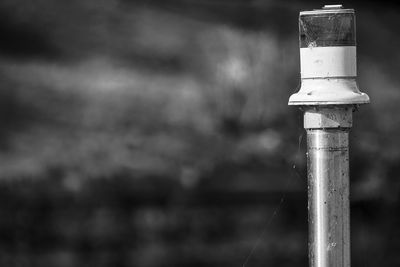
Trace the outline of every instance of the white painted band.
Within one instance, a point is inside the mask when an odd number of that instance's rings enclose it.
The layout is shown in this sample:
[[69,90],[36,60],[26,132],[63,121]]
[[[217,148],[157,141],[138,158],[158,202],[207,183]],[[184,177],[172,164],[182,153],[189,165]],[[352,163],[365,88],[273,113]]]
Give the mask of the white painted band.
[[337,47],[316,47],[300,48],[301,76],[301,78],[315,78],[338,77],[353,77],[357,76],[356,61],[356,46],[339,46]]

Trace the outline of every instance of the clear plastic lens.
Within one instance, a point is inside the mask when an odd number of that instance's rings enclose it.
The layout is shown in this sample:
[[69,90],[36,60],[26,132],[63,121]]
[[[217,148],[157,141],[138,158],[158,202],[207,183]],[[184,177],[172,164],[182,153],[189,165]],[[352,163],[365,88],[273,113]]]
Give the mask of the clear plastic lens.
[[355,18],[354,13],[325,13],[323,14],[314,14],[300,15],[299,21],[300,41],[300,48],[314,46],[318,47],[331,46],[356,46],[355,23]]

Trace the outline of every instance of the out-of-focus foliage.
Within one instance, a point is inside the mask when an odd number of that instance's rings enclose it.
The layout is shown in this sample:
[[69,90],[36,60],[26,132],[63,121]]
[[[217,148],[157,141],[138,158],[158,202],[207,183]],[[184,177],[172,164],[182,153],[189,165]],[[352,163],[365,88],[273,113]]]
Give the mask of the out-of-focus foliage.
[[[76,1],[68,4],[49,1],[29,7],[11,1],[3,7],[4,14],[16,13],[9,23],[31,28],[31,36],[13,32],[5,45],[6,52],[1,67],[4,91],[3,101],[9,103],[3,113],[10,125],[4,128],[5,163],[1,171],[7,176],[41,176],[50,168],[56,167],[82,177],[111,175],[122,168],[145,173],[179,172],[184,165],[201,172],[211,168],[220,160],[239,160],[249,154],[271,154],[279,153],[290,161],[296,145],[290,134],[281,135],[292,120],[285,105],[288,93],[294,90],[297,83],[296,66],[296,34],[289,35],[279,39],[273,31],[248,30],[215,22],[204,17],[194,18],[185,15],[183,5],[180,12],[169,11],[157,6],[118,2]],[[31,52],[23,49],[30,42],[37,43]]]
[[[3,0],[0,4],[0,146],[1,210],[0,235],[4,236],[0,250],[3,265],[42,266],[221,266],[241,265],[284,194],[286,201],[264,235],[248,266],[291,266],[299,261],[306,264],[306,191],[303,151],[301,147],[302,121],[300,112],[287,106],[287,100],[299,84],[297,16],[300,10],[318,8],[320,3],[265,1],[171,1],[95,1],[37,1]],[[354,260],[363,266],[374,266],[385,258],[389,267],[400,261],[393,252],[400,246],[380,227],[393,228],[399,219],[391,217],[399,202],[400,119],[398,115],[400,54],[394,52],[400,45],[398,10],[391,7],[356,2],[345,6],[357,8],[359,82],[362,90],[370,95],[372,102],[355,115],[355,126],[352,132],[352,197],[354,201]],[[375,251],[379,255],[365,263],[364,254]]]

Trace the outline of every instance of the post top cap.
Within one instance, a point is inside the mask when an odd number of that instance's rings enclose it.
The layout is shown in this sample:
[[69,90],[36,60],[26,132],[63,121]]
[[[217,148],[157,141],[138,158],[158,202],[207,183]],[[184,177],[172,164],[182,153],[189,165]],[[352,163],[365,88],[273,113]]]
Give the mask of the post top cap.
[[354,13],[354,9],[346,9],[342,7],[344,6],[340,4],[337,4],[333,5],[325,5],[320,9],[316,9],[309,11],[302,11],[300,12],[300,16],[307,15],[319,15],[323,14],[342,13]]
[[343,5],[341,4],[337,4],[333,5],[325,5],[324,4],[323,9],[339,9],[343,8]]

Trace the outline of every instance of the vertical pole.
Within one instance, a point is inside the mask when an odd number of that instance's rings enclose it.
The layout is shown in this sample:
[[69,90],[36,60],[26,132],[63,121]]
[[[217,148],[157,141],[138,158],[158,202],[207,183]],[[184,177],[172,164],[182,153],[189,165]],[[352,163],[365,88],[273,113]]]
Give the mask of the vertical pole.
[[309,220],[309,267],[350,267],[350,229],[349,194],[349,152],[348,139],[352,116],[352,106],[332,107],[320,109],[305,110],[304,123],[307,133],[308,198]]
[[309,267],[350,267],[350,221],[349,188],[349,132],[352,125],[352,113],[356,105],[369,103],[369,96],[359,90],[356,80],[357,75],[356,60],[355,14],[353,9],[343,9],[341,5],[328,5],[320,9],[309,11],[301,11],[299,17],[301,86],[299,91],[290,97],[289,104],[300,106],[304,111],[304,127],[307,132],[307,153],[309,232]]

